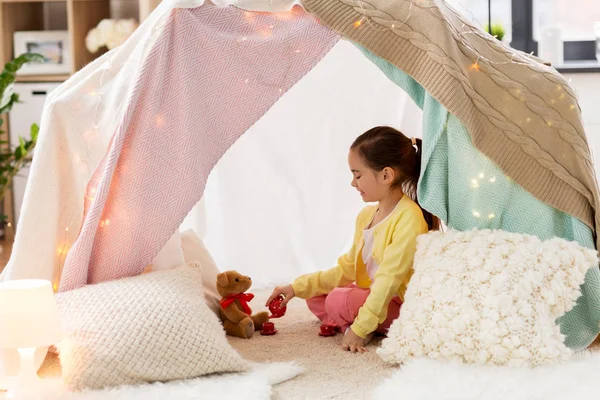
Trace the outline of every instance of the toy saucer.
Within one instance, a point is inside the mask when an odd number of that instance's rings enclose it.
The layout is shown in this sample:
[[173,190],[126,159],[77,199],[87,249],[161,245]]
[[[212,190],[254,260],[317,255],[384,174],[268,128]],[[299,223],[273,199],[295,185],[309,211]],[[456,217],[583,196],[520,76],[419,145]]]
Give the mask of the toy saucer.
[[337,333],[335,330],[334,332],[328,333],[319,332],[319,335],[325,337],[335,336]]

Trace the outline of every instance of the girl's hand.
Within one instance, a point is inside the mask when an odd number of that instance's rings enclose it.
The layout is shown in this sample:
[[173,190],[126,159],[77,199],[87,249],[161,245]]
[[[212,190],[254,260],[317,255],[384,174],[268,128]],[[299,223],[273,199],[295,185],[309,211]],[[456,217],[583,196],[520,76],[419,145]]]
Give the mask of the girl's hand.
[[352,329],[348,329],[344,336],[342,341],[341,346],[343,350],[348,351],[362,353],[368,352],[368,349],[364,346],[366,346],[366,341],[362,338],[355,334]]
[[281,308],[285,307],[290,300],[295,296],[295,291],[291,285],[276,287],[267,301],[265,305],[267,308],[271,302],[280,295],[284,295],[284,300],[282,301],[280,306]]

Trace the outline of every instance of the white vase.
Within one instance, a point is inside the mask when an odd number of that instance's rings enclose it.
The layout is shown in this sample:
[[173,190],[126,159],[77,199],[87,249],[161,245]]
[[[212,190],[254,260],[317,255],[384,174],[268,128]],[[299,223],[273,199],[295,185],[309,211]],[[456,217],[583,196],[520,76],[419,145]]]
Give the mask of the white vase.
[[562,34],[560,29],[556,27],[547,27],[542,29],[538,49],[538,55],[542,60],[550,62],[553,65],[559,65],[564,63],[564,44],[562,38]]

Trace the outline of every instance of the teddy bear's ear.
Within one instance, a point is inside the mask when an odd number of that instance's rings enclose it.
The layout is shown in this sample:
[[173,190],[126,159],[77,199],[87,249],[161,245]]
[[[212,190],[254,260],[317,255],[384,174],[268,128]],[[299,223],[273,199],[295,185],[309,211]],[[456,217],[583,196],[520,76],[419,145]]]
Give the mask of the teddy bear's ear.
[[228,274],[224,272],[217,275],[217,285],[223,287],[229,286],[228,285],[229,283]]

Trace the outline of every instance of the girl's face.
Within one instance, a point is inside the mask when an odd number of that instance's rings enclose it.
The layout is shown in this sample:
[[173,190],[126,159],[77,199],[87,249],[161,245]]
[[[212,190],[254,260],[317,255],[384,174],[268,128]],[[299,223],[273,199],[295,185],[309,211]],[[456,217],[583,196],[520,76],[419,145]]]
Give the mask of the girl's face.
[[394,172],[392,168],[385,168],[381,171],[375,171],[365,165],[357,151],[351,149],[348,156],[348,161],[350,169],[353,175],[351,185],[358,190],[364,202],[377,202],[388,196],[394,177]]

